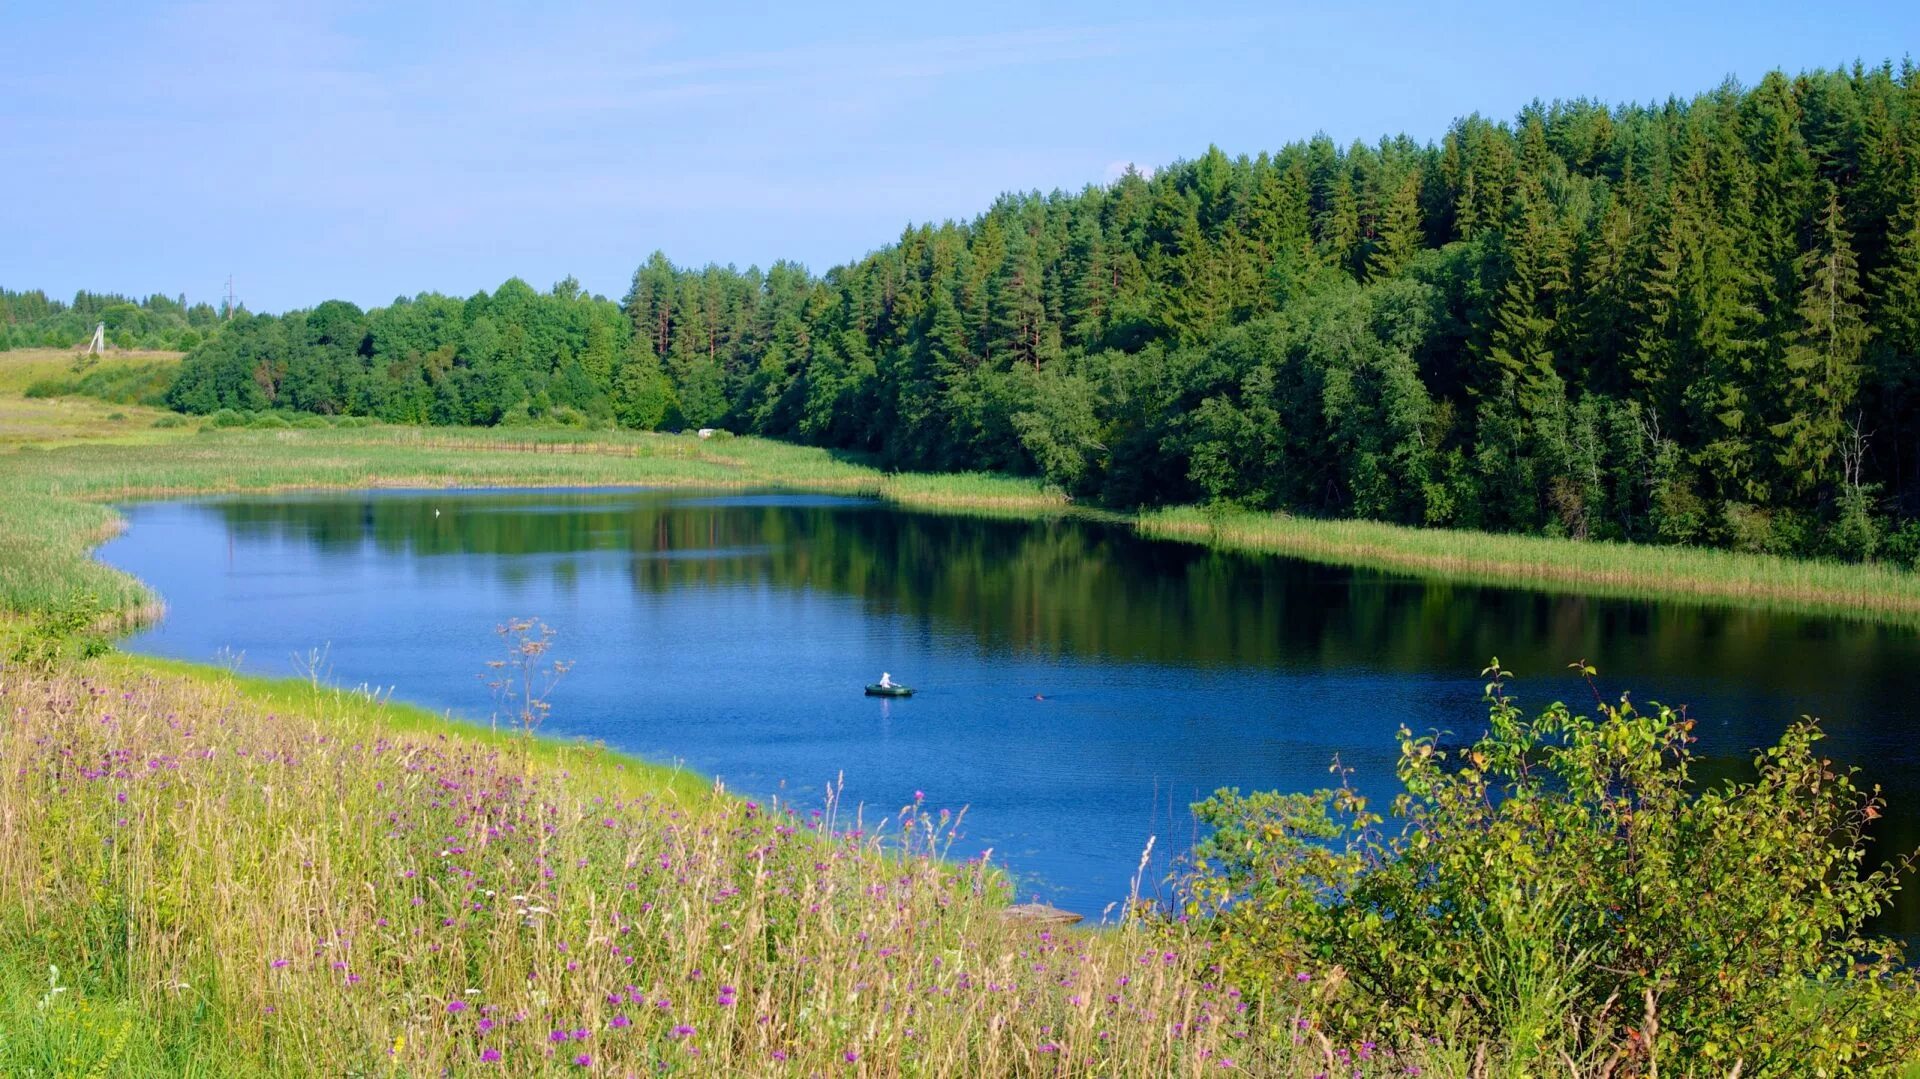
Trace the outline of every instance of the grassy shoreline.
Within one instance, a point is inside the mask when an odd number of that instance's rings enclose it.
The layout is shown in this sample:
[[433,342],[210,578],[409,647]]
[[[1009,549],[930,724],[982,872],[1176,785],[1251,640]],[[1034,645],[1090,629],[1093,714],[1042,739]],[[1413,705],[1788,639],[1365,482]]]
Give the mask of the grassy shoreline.
[[[24,399],[22,389],[71,363],[66,353],[0,353],[0,487],[15,495],[0,505],[0,610],[42,610],[61,588],[97,590],[114,609],[136,613],[153,599],[135,584],[87,569],[89,549],[117,527],[101,503],[119,499],[226,493],[409,486],[584,486],[761,487],[874,497],[907,508],[1025,517],[1079,514],[1131,527],[1144,535],[1254,554],[1274,554],[1461,583],[1575,594],[1754,607],[1920,626],[1920,572],[1881,565],[1855,565],[1692,548],[1646,546],[1417,528],[1366,521],[1323,520],[1268,513],[1181,507],[1131,514],[1082,508],[1036,479],[999,475],[890,473],[843,454],[748,437],[707,440],[650,433],[542,428],[440,428],[204,429],[165,412],[75,398]],[[149,363],[166,358],[147,354],[102,363]],[[28,573],[54,587],[22,583]]]
[[0,451],[0,485],[15,495],[0,504],[0,607],[19,612],[42,609],[77,591],[93,590],[114,610],[136,613],[153,602],[143,588],[90,561],[90,548],[114,533],[117,516],[102,503],[123,499],[288,490],[405,487],[627,486],[786,489],[877,498],[906,508],[1019,517],[1083,515],[1132,527],[1143,535],[1253,554],[1274,554],[1454,582],[1562,593],[1754,607],[1909,625],[1920,624],[1920,573],[1878,565],[1848,565],[1690,548],[1654,547],[1410,528],[1366,521],[1326,521],[1276,514],[1177,508],[1130,515],[1081,508],[1032,479],[977,474],[945,476],[889,473],[818,450],[745,438],[705,442],[685,436],[569,431],[440,431],[369,426],[361,429],[150,431],[143,437],[115,431],[109,441],[73,439],[52,450]]
[[1181,507],[1142,514],[1132,522],[1145,535],[1255,553],[1277,554],[1335,565],[1371,568],[1457,583],[1612,598],[1710,603],[1905,624],[1920,624],[1920,573],[1877,564],[1862,565],[1795,559],[1700,548],[1664,547],[1408,527],[1368,521],[1331,521],[1272,514]]

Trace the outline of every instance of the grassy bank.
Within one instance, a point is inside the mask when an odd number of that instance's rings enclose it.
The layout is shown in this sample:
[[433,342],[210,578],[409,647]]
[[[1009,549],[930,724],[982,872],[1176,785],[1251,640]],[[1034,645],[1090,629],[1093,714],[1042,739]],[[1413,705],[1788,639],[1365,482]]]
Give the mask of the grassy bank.
[[932,807],[908,806],[864,822],[834,805],[796,812],[739,800],[596,750],[496,737],[353,694],[232,678],[221,672],[112,659],[39,675],[0,673],[0,754],[0,967],[0,1072],[11,1075],[581,1074],[1040,1075],[1316,1074],[1347,1060],[1353,1074],[1464,1073],[1466,1060],[1436,1048],[1392,1061],[1370,1047],[1322,1040],[1260,1027],[1209,970],[1204,946],[1161,931],[1051,932],[1006,921],[993,875],[938,858],[957,819]]
[[1237,550],[1277,554],[1340,565],[1362,566],[1465,583],[1638,599],[1716,602],[1907,623],[1920,621],[1920,573],[1887,565],[1813,561],[1699,548],[1623,544],[1439,529],[1415,529],[1369,521],[1327,521],[1276,514],[1212,511],[1188,507],[1145,513],[1135,523],[1143,534]]

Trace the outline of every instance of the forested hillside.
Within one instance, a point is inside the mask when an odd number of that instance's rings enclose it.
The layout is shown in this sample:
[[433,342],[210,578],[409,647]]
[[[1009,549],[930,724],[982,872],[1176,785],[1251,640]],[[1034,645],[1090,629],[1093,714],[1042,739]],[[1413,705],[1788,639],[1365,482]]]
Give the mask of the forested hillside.
[[1767,78],[1649,107],[1574,101],[1525,107],[1511,124],[1469,116],[1434,145],[1403,136],[1344,148],[1323,137],[1248,159],[1218,152],[1074,193],[1006,195],[973,222],[912,227],[894,244],[818,277],[785,261],[766,269],[680,268],[655,253],[620,303],[585,295],[571,279],[542,294],[517,281],[465,300],[427,294],[369,312],[339,301],[282,317],[244,317],[187,358],[171,401],[186,410],[289,408],[420,423],[614,422],[637,427],[718,426],[874,453],[900,468],[1032,470],[1109,505],[1218,500],[1327,516],[1863,557],[1889,542],[1910,559],[1920,513],[1920,74],[1908,64]]
[[184,295],[176,298],[155,294],[142,299],[111,293],[78,292],[71,304],[51,299],[41,290],[14,291],[0,287],[0,348],[68,348],[89,342],[97,325],[104,323],[107,342],[114,347],[184,351],[196,347],[212,336],[222,317],[211,305],[199,303],[189,306]]

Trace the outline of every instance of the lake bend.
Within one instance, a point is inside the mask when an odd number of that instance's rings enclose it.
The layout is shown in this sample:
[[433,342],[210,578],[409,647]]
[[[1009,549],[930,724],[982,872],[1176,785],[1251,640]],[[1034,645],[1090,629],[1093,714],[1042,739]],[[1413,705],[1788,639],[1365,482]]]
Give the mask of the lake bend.
[[[1599,668],[1602,692],[1689,707],[1710,772],[1730,774],[1800,714],[1823,717],[1829,753],[1887,791],[1881,850],[1920,843],[1920,632],[1909,626],[1756,610],[1475,587],[1142,538],[1122,524],[1072,517],[1010,520],[910,511],[873,500],[815,495],[628,489],[301,492],[122,504],[129,525],[97,557],[150,583],[166,601],[166,616],[123,643],[128,650],[288,677],[313,664],[334,684],[390,687],[397,697],[485,723],[493,709],[486,664],[503,653],[494,627],[512,616],[536,616],[558,631],[552,655],[575,664],[553,693],[546,733],[595,739],[656,762],[679,762],[748,796],[777,796],[801,812],[820,806],[831,784],[873,824],[914,799],[968,813],[956,857],[985,852],[1016,875],[1017,892],[1096,917],[1125,898],[1150,835],[1160,856],[1141,882],[1142,894],[1163,894],[1167,861],[1194,841],[1188,804],[1218,788],[1305,790],[1330,785],[1335,758],[1382,809],[1393,790],[1398,728],[1476,736],[1485,726],[1479,671],[1497,653],[1529,712],[1560,698],[1579,709],[1593,698],[1566,665],[1582,658]],[[1920,905],[1909,890],[1884,928],[1910,936],[1920,930]],[[883,670],[919,692],[905,701],[862,696]]]

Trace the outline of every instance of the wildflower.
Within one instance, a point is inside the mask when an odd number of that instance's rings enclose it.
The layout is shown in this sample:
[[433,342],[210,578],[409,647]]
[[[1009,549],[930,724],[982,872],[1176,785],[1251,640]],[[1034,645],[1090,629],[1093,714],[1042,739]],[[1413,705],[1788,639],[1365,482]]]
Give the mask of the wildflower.
[[622,1029],[631,1025],[631,1021],[624,1013],[613,1017],[610,1024],[613,1028]]
[[271,969],[283,969],[289,965],[290,960],[283,958],[279,958],[271,961],[270,965]]
[[859,1055],[857,1051],[850,1049],[843,1053],[844,1060],[849,1063],[854,1063],[858,1061]]
[[573,1058],[573,1062],[576,1066],[583,1067],[589,1067],[592,1063],[592,1058],[590,1054],[582,1053]]
[[491,1063],[500,1061],[502,1058],[501,1052],[495,1048],[487,1048],[481,1051],[479,1059],[483,1062]]
[[697,1032],[693,1026],[686,1024],[681,1024],[675,1026],[670,1032],[669,1036],[676,1040],[683,1039],[693,1035]]
[[447,1012],[452,1013],[459,1013],[465,1011],[468,1007],[467,1003],[463,1000],[456,999],[449,1002],[446,1007]]

